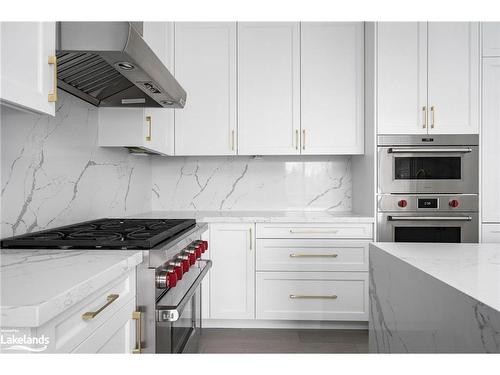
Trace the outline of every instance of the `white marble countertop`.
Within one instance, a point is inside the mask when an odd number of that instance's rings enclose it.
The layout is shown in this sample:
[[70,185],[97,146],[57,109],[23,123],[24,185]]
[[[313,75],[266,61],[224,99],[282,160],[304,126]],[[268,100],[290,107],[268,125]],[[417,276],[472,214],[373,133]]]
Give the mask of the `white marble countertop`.
[[58,315],[84,298],[142,262],[142,251],[102,250],[0,250],[0,269],[1,275],[0,294],[1,327],[38,327]]
[[373,243],[377,248],[398,258],[433,277],[468,295],[478,301],[500,312],[500,244],[462,244],[434,243],[381,243]]
[[359,215],[348,212],[303,211],[205,211],[196,211],[184,210],[182,211],[152,211],[130,216],[140,218],[175,218],[179,219],[188,218],[193,218],[200,222],[213,223],[246,222],[250,222],[265,223],[269,222],[276,223],[338,223],[342,222],[353,223],[374,223],[374,217]]

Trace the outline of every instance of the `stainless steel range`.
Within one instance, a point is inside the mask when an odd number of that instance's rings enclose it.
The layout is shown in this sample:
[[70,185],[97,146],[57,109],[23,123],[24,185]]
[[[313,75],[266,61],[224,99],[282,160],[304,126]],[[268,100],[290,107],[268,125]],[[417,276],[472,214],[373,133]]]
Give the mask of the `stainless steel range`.
[[478,155],[478,135],[402,135],[386,136],[378,136],[378,216],[377,220],[378,232],[378,241],[401,242],[477,242],[479,230],[478,207],[479,160]]
[[4,239],[0,242],[2,248],[79,249],[106,249],[142,250],[144,261],[137,268],[137,313],[135,314],[137,338],[135,353],[178,353],[196,350],[197,337],[201,331],[201,283],[211,266],[211,261],[202,259],[202,254],[208,250],[208,242],[202,240],[202,234],[208,230],[208,226],[190,219],[182,220],[152,219],[100,219]]

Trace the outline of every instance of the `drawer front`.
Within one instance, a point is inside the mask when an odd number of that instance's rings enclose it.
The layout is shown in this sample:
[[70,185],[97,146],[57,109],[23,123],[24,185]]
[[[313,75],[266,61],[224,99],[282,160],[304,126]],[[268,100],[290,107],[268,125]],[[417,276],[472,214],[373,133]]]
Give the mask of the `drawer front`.
[[500,224],[482,224],[482,242],[485,243],[500,243]]
[[312,238],[320,238],[327,239],[331,238],[348,239],[371,239],[373,235],[373,224],[369,223],[362,224],[354,223],[347,223],[343,224],[257,224],[256,229],[256,238],[301,238],[305,239]]
[[[54,319],[42,326],[37,330],[39,334],[44,334],[51,338],[50,349],[51,352],[67,353],[73,350],[76,346],[80,344],[112,316],[124,306],[131,301],[135,304],[136,275],[134,269],[124,274],[106,286],[100,289],[81,302]],[[107,304],[107,306],[93,318],[86,320],[83,319],[83,315],[88,312],[95,312]],[[109,297],[114,295],[119,296],[115,299]]]
[[342,241],[315,239],[297,239],[293,240],[283,239],[258,239],[256,242],[256,267],[258,271],[368,271],[368,241]]
[[258,272],[256,280],[256,315],[257,319],[296,320],[323,320],[368,321],[368,272],[331,272],[327,273],[291,272]]

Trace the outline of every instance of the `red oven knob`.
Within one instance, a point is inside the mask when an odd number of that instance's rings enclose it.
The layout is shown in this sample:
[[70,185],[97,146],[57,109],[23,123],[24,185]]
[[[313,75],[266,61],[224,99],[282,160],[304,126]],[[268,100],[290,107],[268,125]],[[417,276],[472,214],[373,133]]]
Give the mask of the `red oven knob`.
[[453,199],[449,201],[449,206],[453,208],[455,208],[459,206],[459,201],[455,199]]
[[187,273],[189,271],[190,267],[191,264],[189,255],[187,254],[181,254],[176,258],[178,259],[182,262],[183,272],[183,273]]
[[188,255],[190,261],[190,265],[194,265],[196,262],[196,251],[193,249],[185,249],[184,252],[187,256]]
[[156,286],[161,289],[172,288],[176,286],[177,282],[177,276],[174,267],[170,266],[168,266],[166,270],[162,270],[157,273],[156,278]]
[[208,241],[202,240],[197,240],[199,241],[195,241],[195,243],[197,246],[201,246],[202,253],[203,253],[208,250]]
[[183,265],[181,260],[174,260],[170,262],[169,261],[169,265],[173,266],[177,277],[177,280],[182,280],[183,274],[184,273],[183,269]]
[[196,255],[196,259],[200,258],[202,253],[201,248],[200,246],[191,245],[186,248],[189,249],[187,250],[194,251],[195,255]]
[[398,201],[398,206],[402,208],[406,207],[408,203],[406,200],[403,199]]

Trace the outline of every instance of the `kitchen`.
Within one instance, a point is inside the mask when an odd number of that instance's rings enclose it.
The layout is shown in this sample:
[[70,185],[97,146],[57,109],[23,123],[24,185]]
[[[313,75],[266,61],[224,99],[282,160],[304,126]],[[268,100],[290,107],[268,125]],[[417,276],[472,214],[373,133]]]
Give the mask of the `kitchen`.
[[[499,271],[500,241],[500,74],[500,22],[298,22],[63,21],[59,22],[1,22],[1,147],[2,329],[16,337],[49,338],[48,343],[2,344],[2,352],[94,353],[499,353],[500,334]],[[422,315],[436,317],[431,323],[408,305],[432,306],[445,300],[462,314],[450,320],[448,310],[423,309]]]

